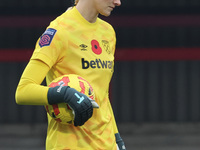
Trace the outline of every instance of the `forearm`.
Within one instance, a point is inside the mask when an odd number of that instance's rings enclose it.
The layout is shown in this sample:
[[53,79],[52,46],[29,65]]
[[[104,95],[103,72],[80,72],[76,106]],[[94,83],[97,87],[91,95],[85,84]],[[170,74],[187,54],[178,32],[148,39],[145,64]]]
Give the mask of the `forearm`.
[[47,87],[39,85],[32,83],[30,83],[26,85],[19,85],[16,92],[16,100],[17,104],[24,105],[44,105],[48,104],[47,98],[47,94],[49,87]]
[[111,104],[110,102],[109,104],[109,108],[112,114],[113,118],[112,119],[113,129],[115,134],[118,133],[118,129],[116,123],[113,111]]
[[109,105],[110,107],[109,108],[113,115],[112,124],[113,124],[113,128],[115,136],[118,149],[119,150],[126,150],[126,149],[123,139],[121,137],[117,127],[114,115],[111,105],[110,103]]
[[16,100],[17,104],[24,105],[44,105],[48,104],[47,98],[47,94],[49,87],[43,86],[39,84],[41,84],[50,68],[49,67],[48,65],[39,60],[31,60],[28,64],[23,73],[17,88],[16,93]]

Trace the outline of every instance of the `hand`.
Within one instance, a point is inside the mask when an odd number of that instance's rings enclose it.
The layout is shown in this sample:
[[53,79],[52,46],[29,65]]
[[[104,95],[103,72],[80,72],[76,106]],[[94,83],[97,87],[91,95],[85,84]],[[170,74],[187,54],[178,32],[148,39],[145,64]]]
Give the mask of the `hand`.
[[76,126],[80,126],[84,124],[88,119],[92,117],[93,112],[93,108],[98,108],[98,104],[93,100],[86,96],[86,95],[79,92],[75,89],[68,86],[55,86],[57,87],[49,88],[48,95],[48,101],[50,105],[64,102],[68,104],[72,109],[74,113],[74,125]]
[[117,146],[118,149],[116,150],[126,150],[126,148],[124,142],[121,137],[119,133],[117,133],[115,134]]
[[[68,88],[66,93],[66,97],[65,102],[70,106],[74,113],[74,125],[76,126],[80,126],[84,124],[88,119],[92,117],[93,111],[93,106],[97,102],[95,102],[88,97],[86,95],[79,92],[73,88]],[[93,105],[91,104],[93,103]]]

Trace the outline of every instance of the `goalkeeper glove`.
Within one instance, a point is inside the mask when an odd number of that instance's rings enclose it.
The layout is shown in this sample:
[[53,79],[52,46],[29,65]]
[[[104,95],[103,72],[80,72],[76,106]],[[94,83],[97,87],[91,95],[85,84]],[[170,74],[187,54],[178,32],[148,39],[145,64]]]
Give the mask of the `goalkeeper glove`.
[[119,133],[116,133],[115,135],[116,141],[118,148],[118,150],[126,150],[126,148],[124,142],[121,137]]
[[65,103],[66,103],[73,109],[74,113],[74,125],[77,126],[82,126],[88,119],[92,117],[93,111],[93,107],[96,108],[98,108],[98,104],[93,100],[86,96],[86,95],[79,92],[75,89],[68,86],[55,86],[57,87],[53,87],[49,88],[48,93],[48,102],[50,105],[64,102]]

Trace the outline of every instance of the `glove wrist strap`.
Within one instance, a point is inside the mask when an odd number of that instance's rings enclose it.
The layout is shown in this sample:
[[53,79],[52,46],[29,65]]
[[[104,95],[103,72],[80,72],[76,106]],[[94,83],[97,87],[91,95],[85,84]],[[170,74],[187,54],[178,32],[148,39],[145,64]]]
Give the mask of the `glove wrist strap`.
[[117,143],[122,142],[123,141],[119,133],[117,133],[115,134],[116,142]]
[[53,87],[49,88],[47,95],[48,102],[50,105],[60,103],[65,102],[66,97],[66,93],[68,92],[66,92],[69,87],[70,86],[55,86],[57,87]]

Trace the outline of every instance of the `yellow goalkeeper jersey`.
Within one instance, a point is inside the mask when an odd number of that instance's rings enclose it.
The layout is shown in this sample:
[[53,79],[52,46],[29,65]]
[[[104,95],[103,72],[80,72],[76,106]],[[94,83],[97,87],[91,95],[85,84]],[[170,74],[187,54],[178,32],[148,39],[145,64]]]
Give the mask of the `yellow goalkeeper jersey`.
[[47,85],[54,79],[65,74],[76,74],[85,78],[93,87],[95,94],[95,100],[101,108],[95,109],[93,115],[83,126],[77,127],[70,125],[64,125],[57,122],[48,115],[48,127],[46,143],[46,149],[51,150],[116,150],[117,148],[114,134],[118,132],[109,99],[109,84],[113,73],[114,61],[114,56],[116,40],[116,36],[112,26],[99,18],[97,19],[95,23],[90,23],[84,19],[74,6],[72,9],[67,11],[50,23],[50,24],[38,41],[34,52],[31,59],[38,59],[43,61],[51,68],[46,77]]

